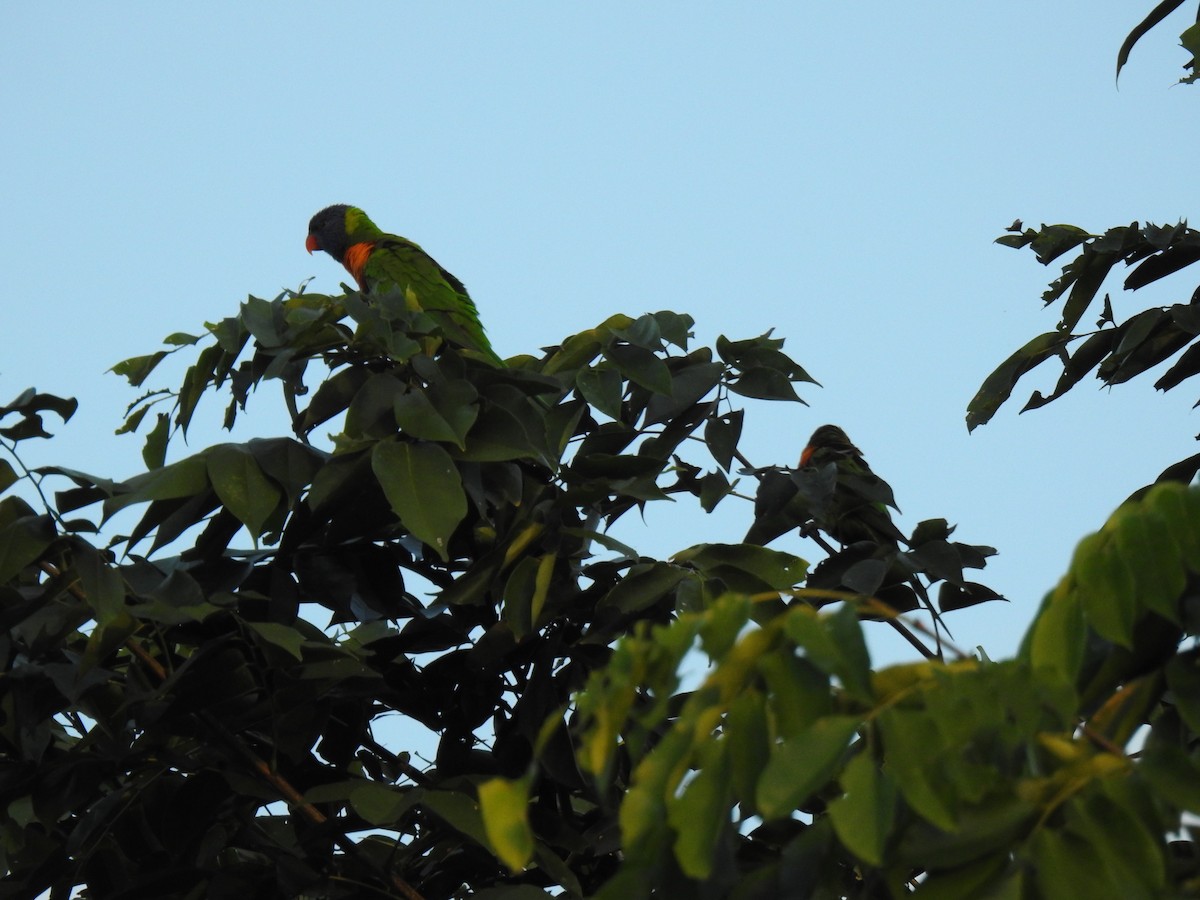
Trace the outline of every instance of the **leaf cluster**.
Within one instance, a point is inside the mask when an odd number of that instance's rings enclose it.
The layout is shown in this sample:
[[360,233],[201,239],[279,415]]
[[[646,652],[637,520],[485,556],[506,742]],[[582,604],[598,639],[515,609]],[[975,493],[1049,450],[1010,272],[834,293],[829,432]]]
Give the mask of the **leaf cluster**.
[[[689,350],[691,318],[670,312],[611,319],[535,356],[499,367],[443,344],[434,322],[385,298],[297,294],[244,303],[238,315],[207,326],[207,336],[172,334],[165,350],[114,367],[142,389],[170,353],[195,353],[178,390],[149,390],[130,407],[123,431],[145,429],[145,472],[120,480],[50,466],[34,474],[70,481],[42,515],[15,494],[0,500],[6,713],[4,858],[10,884],[62,893],[84,884],[92,896],[175,896],[178,884],[217,895],[356,896],[362,884],[383,895],[436,897],[484,887],[558,885],[578,894],[594,892],[613,869],[619,846],[597,836],[615,833],[619,783],[598,787],[578,768],[570,735],[574,693],[611,657],[613,641],[643,622],[663,622],[735,584],[754,591],[787,591],[804,580],[803,560],[763,548],[712,544],[670,561],[648,558],[604,535],[604,527],[650,502],[687,498],[708,510],[736,490],[730,475],[743,417],[733,397],[799,400],[794,385],[811,380],[770,335]],[[204,396],[226,395],[229,427],[264,383],[278,382],[292,414],[294,435],[216,444],[171,460],[175,437],[185,435]],[[478,805],[496,794],[496,776],[530,779],[534,866],[517,876],[494,853],[497,825]],[[3,409],[12,441],[40,435],[43,410],[70,416],[74,403],[30,392]],[[139,514],[131,529],[100,548],[92,536],[129,510]],[[414,744],[402,750],[384,725],[397,721]],[[6,463],[6,488],[23,477]]]
[[[1018,659],[998,664],[986,660],[928,661],[872,670],[853,604],[826,615],[803,603],[782,607],[732,592],[665,625],[647,627],[621,642],[611,665],[591,676],[577,703],[583,724],[580,763],[602,785],[629,772],[619,814],[626,854],[599,897],[696,896],[704,892],[742,897],[1071,897],[1195,896],[1200,870],[1185,815],[1200,810],[1200,695],[1196,652],[1179,646],[1200,632],[1196,588],[1200,574],[1200,489],[1165,483],[1122,507],[1099,532],[1084,539],[1059,587],[1048,596]],[[678,670],[697,647],[711,663],[699,687],[681,694]],[[1149,723],[1140,752],[1129,752],[1132,738]],[[503,844],[519,863],[516,840]]]
[[[1200,286],[1190,291],[1177,303],[1147,308],[1118,321],[1109,294],[1099,295],[1105,281],[1119,265],[1128,270],[1122,287],[1133,292],[1180,272],[1200,260],[1200,233],[1183,223],[1172,226],[1140,225],[1136,222],[1095,235],[1067,224],[1024,229],[1018,220],[998,242],[1006,246],[1032,249],[1039,262],[1047,265],[1064,254],[1077,251],[1042,296],[1046,306],[1061,302],[1061,316],[1054,330],[1036,336],[1009,357],[988,376],[968,406],[967,421],[970,430],[989,421],[1001,405],[1008,400],[1020,379],[1042,363],[1056,359],[1062,370],[1050,394],[1034,391],[1021,411],[1039,408],[1064,395],[1091,373],[1105,386],[1119,385],[1169,360],[1173,360],[1153,385],[1160,391],[1172,390],[1200,372]],[[1181,461],[1172,476],[1187,481],[1200,467],[1200,456]],[[1094,328],[1080,328],[1090,309],[1095,317]]]

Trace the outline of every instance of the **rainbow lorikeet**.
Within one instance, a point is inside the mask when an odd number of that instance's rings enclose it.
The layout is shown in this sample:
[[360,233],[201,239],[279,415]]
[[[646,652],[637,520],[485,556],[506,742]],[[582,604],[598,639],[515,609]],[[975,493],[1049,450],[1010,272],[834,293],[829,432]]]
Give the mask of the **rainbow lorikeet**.
[[895,505],[891,488],[871,470],[862,453],[850,440],[842,429],[833,425],[823,425],[816,429],[800,455],[799,469],[813,468],[821,469],[831,464],[835,465],[836,483],[827,501],[813,509],[813,520],[816,525],[844,545],[866,540],[881,544],[907,543],[903,534],[893,523],[886,507]]
[[306,245],[307,251],[323,250],[344,266],[365,293],[375,293],[400,289],[410,310],[424,312],[436,320],[447,340],[456,346],[479,353],[495,365],[502,366],[503,362],[490,345],[475,305],[462,282],[441,266],[417,244],[402,237],[382,232],[360,208],[337,203],[322,210],[310,219]]
[[[809,487],[810,495],[819,498],[807,507],[811,525],[830,535],[846,548],[840,555],[860,556],[845,570],[831,558],[830,572],[824,573],[819,565],[810,576],[810,586],[837,586],[833,584],[821,585],[822,580],[840,581],[842,586],[872,594],[898,611],[907,611],[921,604],[931,613],[936,627],[941,625],[941,619],[916,573],[900,552],[900,545],[909,546],[909,541],[893,522],[887,508],[896,508],[891,487],[871,470],[860,449],[853,444],[842,429],[833,425],[823,425],[815,430],[800,456],[798,477],[811,476],[819,484],[827,484],[830,473],[834,476],[830,492]],[[855,548],[869,548],[873,544],[874,548],[865,557]],[[797,487],[799,497],[805,493],[804,487]]]
[[838,426],[826,425],[817,428],[802,452],[797,469],[771,469],[762,471],[755,503],[755,519],[744,540],[749,543],[764,544],[796,528],[823,530],[844,546],[865,540],[891,547],[904,542],[904,536],[891,521],[887,506],[895,506],[890,486],[873,473],[858,449]]

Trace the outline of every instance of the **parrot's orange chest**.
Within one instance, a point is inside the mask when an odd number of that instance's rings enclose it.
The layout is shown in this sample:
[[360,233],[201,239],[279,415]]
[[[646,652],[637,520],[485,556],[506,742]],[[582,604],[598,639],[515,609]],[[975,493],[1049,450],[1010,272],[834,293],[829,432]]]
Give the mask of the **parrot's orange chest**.
[[361,290],[366,290],[366,285],[363,278],[363,270],[375,245],[373,241],[353,244],[346,250],[343,260],[343,265],[355,280]]

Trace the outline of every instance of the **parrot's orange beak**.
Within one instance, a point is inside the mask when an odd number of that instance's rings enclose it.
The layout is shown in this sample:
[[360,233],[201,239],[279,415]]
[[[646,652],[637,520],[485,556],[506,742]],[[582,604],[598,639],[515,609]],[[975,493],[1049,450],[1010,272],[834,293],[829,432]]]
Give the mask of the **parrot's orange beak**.
[[320,249],[317,239],[314,235],[310,234],[307,237],[305,245],[310,256],[313,251]]
[[810,446],[806,446],[802,452],[799,462],[799,468],[803,468],[806,467],[814,452],[814,447]]

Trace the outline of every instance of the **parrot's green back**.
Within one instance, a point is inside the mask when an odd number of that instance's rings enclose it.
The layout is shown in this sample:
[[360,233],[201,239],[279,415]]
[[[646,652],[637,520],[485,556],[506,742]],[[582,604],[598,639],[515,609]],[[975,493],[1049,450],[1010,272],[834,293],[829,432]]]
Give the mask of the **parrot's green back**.
[[503,363],[491,347],[480,320],[477,308],[462,283],[413,242],[395,235],[383,234],[377,240],[361,272],[368,292],[381,292],[396,288],[402,291],[410,308],[423,311],[438,321],[448,340],[467,349],[476,350],[498,365]]

